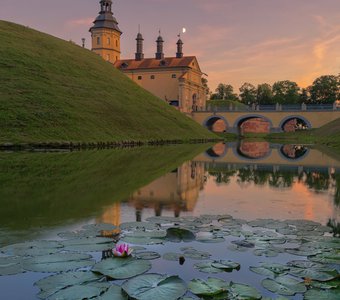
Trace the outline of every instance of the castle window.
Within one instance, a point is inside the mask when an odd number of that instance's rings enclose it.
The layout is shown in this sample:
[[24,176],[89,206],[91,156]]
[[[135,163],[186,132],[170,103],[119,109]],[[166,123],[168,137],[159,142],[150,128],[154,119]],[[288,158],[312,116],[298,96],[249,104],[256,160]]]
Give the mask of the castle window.
[[110,54],[107,54],[107,61],[111,60],[110,59]]
[[118,40],[116,40],[116,47],[118,47]]
[[100,37],[98,35],[97,40],[97,45],[101,44],[100,43]]
[[[123,62],[121,66],[123,68],[127,68],[128,67],[128,63],[124,62]],[[116,59],[118,60],[117,56]]]
[[152,80],[155,79],[155,75],[151,75],[150,77]]
[[138,76],[138,80],[142,80],[142,76]]
[[110,44],[110,38],[107,38],[107,42],[109,46]]
[[177,78],[177,75],[176,74],[172,74],[172,78]]

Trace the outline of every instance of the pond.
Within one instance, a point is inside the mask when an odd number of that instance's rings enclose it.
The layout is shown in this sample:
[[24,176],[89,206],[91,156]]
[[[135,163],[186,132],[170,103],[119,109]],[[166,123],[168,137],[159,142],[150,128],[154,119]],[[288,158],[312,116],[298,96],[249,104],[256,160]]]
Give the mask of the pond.
[[[245,141],[234,143],[220,143],[216,145],[186,145],[75,152],[17,153],[0,153],[0,299],[149,299],[166,300],[180,299],[339,299],[340,291],[340,159],[328,151],[302,145],[282,145],[259,141]],[[127,243],[133,250],[130,258],[115,258],[111,250],[116,244]]]

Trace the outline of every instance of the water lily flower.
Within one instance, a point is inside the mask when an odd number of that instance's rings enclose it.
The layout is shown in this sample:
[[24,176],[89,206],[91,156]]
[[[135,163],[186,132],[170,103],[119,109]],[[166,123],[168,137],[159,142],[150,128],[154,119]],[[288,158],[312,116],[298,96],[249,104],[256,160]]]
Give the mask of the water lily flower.
[[134,250],[130,248],[129,245],[124,243],[125,244],[121,244],[117,245],[116,246],[113,250],[113,255],[116,257],[124,258],[130,256],[133,251]]

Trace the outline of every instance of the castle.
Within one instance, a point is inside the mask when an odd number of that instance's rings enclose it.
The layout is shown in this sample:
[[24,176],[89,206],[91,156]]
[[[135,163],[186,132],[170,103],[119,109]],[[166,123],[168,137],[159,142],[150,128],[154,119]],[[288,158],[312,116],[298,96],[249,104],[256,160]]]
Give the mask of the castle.
[[157,50],[154,58],[144,58],[143,47],[144,40],[142,34],[139,32],[136,39],[136,51],[135,58],[131,59],[121,59],[121,48],[120,41],[122,32],[118,26],[118,23],[112,12],[112,0],[101,0],[99,16],[95,19],[94,24],[90,29],[92,40],[92,50],[120,70],[136,83],[161,99],[178,108],[181,112],[186,113],[204,109],[206,105],[206,89],[202,82],[202,77],[204,74],[201,70],[196,56],[184,56],[183,51],[183,42],[180,37],[177,43],[177,52],[175,57],[165,57],[164,52],[164,41],[160,33],[156,41]]

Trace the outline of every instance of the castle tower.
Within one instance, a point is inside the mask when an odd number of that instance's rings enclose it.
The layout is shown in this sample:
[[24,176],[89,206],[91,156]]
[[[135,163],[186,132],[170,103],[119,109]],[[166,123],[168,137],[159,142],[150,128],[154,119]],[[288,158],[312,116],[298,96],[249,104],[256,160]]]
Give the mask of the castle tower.
[[136,39],[137,43],[137,47],[135,56],[135,60],[140,61],[144,59],[143,46],[143,42],[144,40],[142,34],[139,32]]
[[91,35],[92,39],[92,51],[93,51],[101,56],[106,60],[114,64],[118,60],[120,60],[120,37],[122,33],[118,26],[118,22],[113,15],[112,10],[112,0],[100,0],[100,10],[99,15],[94,22],[94,26],[90,28]]
[[179,37],[178,35],[179,39],[177,42],[177,49],[176,58],[183,58],[183,44],[184,44],[180,37],[180,34]]
[[157,54],[156,52],[155,56],[157,60],[161,60],[164,59],[164,55],[163,48],[164,41],[160,34],[162,33],[160,32],[159,31],[159,36],[156,41],[157,45]]

